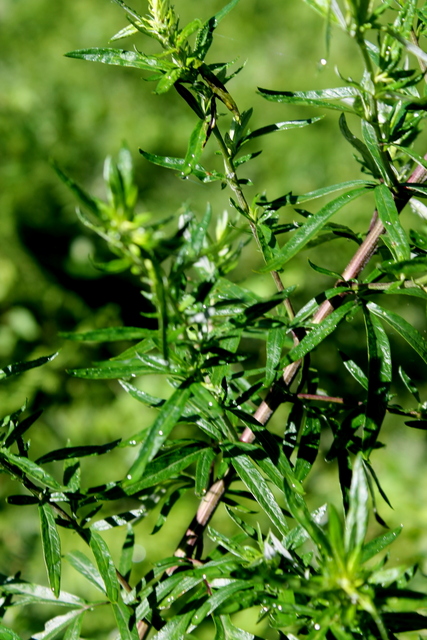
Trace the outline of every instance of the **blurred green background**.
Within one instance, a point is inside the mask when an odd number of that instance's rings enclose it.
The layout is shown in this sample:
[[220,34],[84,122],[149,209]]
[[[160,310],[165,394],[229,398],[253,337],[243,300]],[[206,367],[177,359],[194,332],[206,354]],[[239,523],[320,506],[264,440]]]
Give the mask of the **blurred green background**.
[[[65,370],[117,354],[125,345],[77,345],[59,340],[58,332],[124,324],[137,325],[145,302],[131,276],[104,276],[92,267],[88,256],[103,256],[105,248],[77,222],[74,201],[49,164],[51,158],[90,192],[102,197],[102,166],[106,154],[115,154],[126,140],[133,154],[140,193],[140,209],[161,217],[178,212],[185,201],[200,215],[209,200],[218,215],[228,206],[229,194],[215,185],[203,185],[194,179],[180,180],[171,172],[151,166],[138,154],[138,146],[153,153],[182,156],[195,119],[175,93],[155,97],[139,71],[86,63],[62,56],[73,49],[108,45],[108,39],[126,23],[122,10],[110,0],[67,0],[54,4],[47,0],[2,0],[0,7],[1,40],[0,85],[0,366],[60,351],[59,356],[49,365],[2,384],[0,395],[3,415],[27,403],[33,409],[45,410],[32,429],[32,450],[35,457],[70,440],[74,444],[99,444],[140,430],[155,414],[127,396],[115,382],[93,382],[69,378]],[[229,86],[241,110],[254,106],[253,128],[280,121],[319,115],[313,111],[269,103],[256,94],[257,86],[282,90],[300,90],[341,86],[335,67],[345,76],[359,77],[361,66],[352,42],[334,30],[330,52],[326,51],[324,22],[300,0],[243,0],[221,24],[208,61],[235,60],[246,67]],[[262,142],[263,154],[241,173],[255,184],[247,193],[249,200],[264,191],[270,200],[291,191],[299,193],[360,176],[350,148],[338,133],[338,113],[331,112],[312,127],[273,135]],[[402,420],[388,416],[382,438],[388,447],[375,453],[376,468],[395,511],[380,502],[380,513],[391,527],[404,523],[404,532],[391,551],[394,563],[418,559],[427,570],[426,434],[405,427]],[[21,570],[24,579],[47,584],[41,555],[37,513],[31,508],[8,507],[3,497],[17,489],[5,475],[0,477],[0,572],[9,575]],[[333,282],[308,268],[307,258],[337,272],[343,268],[353,246],[343,239],[291,261],[284,274],[285,285],[297,284],[296,308]],[[336,353],[337,345],[364,366],[362,327],[343,326],[314,356],[324,372],[321,384],[331,395],[356,392]],[[150,537],[157,513],[137,526],[139,553],[135,565],[136,578],[161,556],[172,553],[197,502],[188,496],[185,509],[176,509],[160,536]],[[319,462],[308,485],[310,506],[316,507],[328,500],[340,503],[335,467]],[[269,277],[256,274],[261,259],[253,248],[246,250],[234,278],[266,297],[275,290]],[[84,486],[107,481],[113,464],[118,477],[132,461],[121,454],[82,462]],[[25,639],[42,628],[49,611],[33,607],[5,618]],[[177,0],[175,6],[184,23],[194,17],[208,18],[225,4],[219,0]],[[410,375],[425,389],[426,366],[392,334],[392,348]],[[366,197],[336,218],[360,231],[367,230],[373,203]],[[88,616],[83,637],[104,639],[113,622],[103,614]],[[406,318],[425,333],[425,304],[404,300],[399,309]],[[87,596],[87,587],[65,563],[63,588]],[[155,377],[139,382],[143,388],[159,396],[167,393]],[[105,535],[117,555],[124,533],[116,531]],[[233,530],[223,511],[218,511],[213,526]],[[271,426],[280,432],[288,407],[281,408]],[[202,164],[218,166],[212,141]],[[65,535],[64,553],[81,545],[75,536]],[[403,215],[406,227],[421,225],[409,210]],[[396,385],[397,401],[407,407],[409,401],[400,385]],[[282,221],[293,220],[294,212],[290,209],[281,210]],[[154,43],[134,40],[142,50],[151,51]],[[145,1],[134,0],[135,10],[145,13]],[[252,620],[247,616],[238,621],[248,630]],[[330,435],[325,433],[323,447],[326,452]],[[253,357],[263,360],[255,345]],[[416,151],[424,154],[422,138]]]

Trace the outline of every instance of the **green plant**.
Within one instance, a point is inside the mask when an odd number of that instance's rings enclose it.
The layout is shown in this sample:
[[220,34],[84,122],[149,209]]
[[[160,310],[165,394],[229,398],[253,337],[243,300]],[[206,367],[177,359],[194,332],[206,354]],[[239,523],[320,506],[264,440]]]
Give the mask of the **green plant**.
[[[413,150],[425,113],[424,84],[427,56],[419,46],[427,30],[426,6],[412,1],[347,1],[342,11],[337,1],[307,0],[326,20],[328,41],[332,27],[341,28],[356,42],[364,66],[359,80],[345,79],[339,88],[301,92],[258,90],[269,101],[340,112],[340,131],[354,149],[363,177],[300,195],[288,194],[270,201],[261,191],[249,202],[240,167],[260,155],[251,145],[264,135],[316,124],[319,116],[249,129],[253,109],[242,110],[227,87],[234,74],[227,63],[206,63],[217,25],[239,2],[234,0],[205,23],[197,19],[182,28],[169,0],[150,0],[147,17],[117,0],[131,23],[113,37],[113,41],[140,33],[157,41],[161,49],[157,55],[113,48],[76,50],[67,56],[148,71],[159,95],[174,88],[195,114],[196,123],[181,159],[140,151],[149,162],[230,190],[233,213],[217,217],[214,227],[210,205],[200,220],[187,205],[177,219],[158,220],[138,211],[130,150],[123,146],[115,163],[110,157],[105,162],[106,202],[90,195],[57,167],[58,174],[83,205],[77,212],[82,222],[105,240],[114,257],[98,267],[110,273],[131,269],[149,306],[140,327],[118,327],[65,335],[69,340],[138,341],[115,358],[69,373],[82,379],[117,379],[127,394],[159,412],[152,426],[128,437],[101,445],[65,446],[32,461],[23,435],[35,420],[17,415],[5,418],[0,463],[27,491],[8,500],[14,504],[38,504],[44,552],[51,591],[16,577],[2,577],[2,614],[11,606],[45,602],[68,606],[70,612],[52,618],[35,638],[80,638],[82,620],[94,606],[111,606],[120,638],[179,638],[252,639],[258,637],[237,627],[232,614],[258,606],[265,633],[288,639],[397,638],[396,634],[426,629],[426,594],[408,586],[417,568],[387,567],[383,551],[400,534],[400,527],[366,541],[370,511],[384,525],[376,510],[376,493],[387,499],[372,466],[386,412],[402,415],[408,426],[426,429],[427,419],[416,385],[400,365],[397,373],[417,405],[408,409],[394,403],[391,388],[395,365],[385,327],[391,327],[427,363],[427,341],[387,302],[403,295],[426,299],[427,235],[425,228],[406,232],[399,215],[410,201],[416,211],[425,211],[419,199],[426,195],[427,160]],[[173,558],[165,558],[135,584],[131,575],[135,524],[160,503],[157,532],[189,490],[200,498],[200,506]],[[341,325],[358,322],[362,315],[366,333],[367,369],[343,353],[343,365],[362,390],[363,399],[328,395],[319,384],[320,372],[312,367],[311,354]],[[310,262],[312,272],[338,280],[295,312],[291,297],[296,287],[283,287],[281,276],[286,264],[303,250],[345,237],[357,247],[341,275]],[[306,503],[304,484],[317,457],[322,429],[333,436],[326,460],[336,461],[342,497],[342,514],[331,503],[311,513]],[[71,565],[102,593],[97,601],[61,591],[61,551],[58,527],[70,528],[90,547],[95,563],[79,550],[67,555]],[[80,458],[136,447],[138,451],[124,477],[86,489],[80,478]],[[254,242],[265,263],[259,270],[271,273],[278,293],[264,298],[233,280],[232,274],[247,243]],[[372,193],[377,206],[365,235],[330,218],[348,203]],[[133,377],[163,375],[170,391],[156,398],[134,384]],[[207,525],[221,501],[239,533],[231,537]],[[118,564],[99,531],[124,526],[127,532]],[[280,436],[265,428],[271,417],[284,401],[292,406]],[[204,168],[200,161],[206,145],[215,144],[224,168]],[[265,341],[265,363],[252,365],[242,345]],[[343,191],[314,213],[300,208],[305,203]],[[281,222],[278,210],[293,204],[298,221]],[[65,465],[61,482],[44,469],[51,462]],[[254,501],[269,525],[252,525]],[[3,626],[2,633],[13,640],[17,634]],[[203,555],[204,538],[215,544]]]

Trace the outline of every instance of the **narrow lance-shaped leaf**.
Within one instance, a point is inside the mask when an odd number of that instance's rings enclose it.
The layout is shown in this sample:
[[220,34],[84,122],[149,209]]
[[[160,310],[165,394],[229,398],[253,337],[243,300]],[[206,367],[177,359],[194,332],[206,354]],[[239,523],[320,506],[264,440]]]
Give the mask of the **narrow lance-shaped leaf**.
[[359,197],[366,192],[366,188],[362,187],[346,193],[338,197],[326,205],[316,214],[310,217],[304,225],[298,229],[289,241],[282,248],[278,256],[260,270],[264,272],[280,269],[306,245],[322,228],[329,219],[339,210],[345,205]]
[[[177,171],[183,174],[185,167],[185,159],[166,156],[162,156],[150,153],[140,149],[140,154],[150,162],[159,166]],[[198,164],[195,164],[192,169],[192,174],[196,176],[200,180],[205,183],[207,183],[219,180],[222,180],[226,177],[215,171],[208,171]]]
[[69,612],[63,615],[57,616],[45,623],[45,631],[32,635],[32,640],[52,640],[55,638],[72,624],[74,624],[75,620],[82,616],[84,612],[78,609]]
[[0,630],[1,638],[4,640],[22,640],[15,632],[11,630],[0,624]]
[[152,426],[144,443],[141,448],[137,458],[129,470],[124,486],[137,482],[142,476],[148,463],[156,454],[167,438],[179,419],[184,409],[185,405],[191,394],[191,385],[178,388],[164,404],[157,418]]
[[197,165],[202,153],[207,136],[207,123],[203,120],[199,120],[196,125],[190,137],[184,163],[183,175],[187,176],[191,174],[193,170]]
[[135,621],[135,617],[132,608],[121,601],[113,603],[112,607],[119,632],[120,640],[139,640],[139,637]]
[[409,260],[410,256],[410,250],[409,241],[405,232],[402,226],[394,199],[388,187],[384,184],[380,184],[375,189],[375,198],[378,214],[386,230],[386,234],[382,236],[382,238],[390,250],[393,256],[396,261],[402,261]]
[[369,489],[363,465],[362,455],[358,454],[354,465],[350,493],[350,507],[346,518],[344,539],[346,553],[355,561],[360,554],[366,534],[368,523],[369,511],[368,507]]
[[382,178],[386,183],[390,183],[389,169],[386,165],[383,154],[381,153],[380,142],[377,137],[376,131],[370,123],[363,119],[362,122],[362,133],[364,141]]
[[[280,103],[287,103],[308,106],[315,106],[353,113],[352,102],[359,94],[358,90],[352,87],[340,87],[323,90],[299,92],[281,91],[274,91],[262,88],[258,88],[258,92],[267,100]],[[339,103],[329,101],[338,99]]]
[[206,448],[200,452],[200,455],[197,461],[195,484],[195,491],[196,495],[201,496],[205,494],[210,482],[213,461],[215,460],[216,454],[214,450],[210,448]]
[[26,371],[40,366],[53,360],[59,353],[55,353],[49,356],[42,357],[32,361],[26,362],[22,362],[14,363],[5,367],[4,369],[0,369],[0,380],[15,375],[20,374]]
[[68,627],[63,639],[64,640],[80,640],[81,635],[81,630],[84,614],[84,612],[78,616],[74,619]]
[[130,576],[132,567],[133,558],[135,542],[135,534],[132,525],[128,523],[127,528],[126,536],[122,548],[120,557],[119,568],[120,573],[128,580]]
[[375,183],[364,180],[352,180],[328,186],[300,195],[295,195],[291,192],[274,200],[266,202],[259,202],[258,204],[272,210],[277,210],[283,206],[299,204],[322,197],[349,188],[362,186],[369,187],[375,186]]
[[54,490],[61,490],[61,485],[47,472],[44,469],[28,458],[10,453],[8,450],[2,449],[0,453],[0,459],[3,457],[22,472],[32,478]]
[[97,531],[91,529],[89,543],[101,576],[105,584],[107,595],[112,603],[117,603],[119,599],[119,585],[114,564],[109,549],[107,545],[101,536]]
[[104,593],[106,591],[104,582],[98,570],[89,558],[81,551],[76,550],[69,553],[65,556],[66,560],[71,564],[73,568]]
[[88,49],[78,50],[70,52],[64,55],[67,57],[103,63],[113,65],[136,68],[149,71],[159,71],[168,72],[174,65],[163,58],[155,56],[149,56],[136,51],[132,51],[108,48],[90,48]]
[[154,331],[149,329],[134,327],[108,327],[100,329],[84,332],[61,332],[59,337],[74,341],[86,341],[105,342],[134,340],[135,339],[140,340],[147,337],[152,337]]
[[380,177],[381,175],[377,168],[376,164],[373,160],[372,156],[369,152],[367,146],[353,134],[348,127],[346,118],[344,113],[342,113],[339,119],[339,124],[341,132],[345,138],[358,152],[361,156],[366,165],[371,172],[374,177]]
[[232,0],[227,5],[204,23],[197,36],[193,55],[200,60],[204,60],[205,57],[213,41],[213,33],[219,23],[237,4],[240,0]]
[[325,337],[332,333],[340,322],[344,319],[346,315],[353,311],[358,303],[350,300],[336,309],[321,323],[314,326],[307,334],[285,357],[282,362],[283,367],[302,358],[315,348],[319,344],[323,341]]
[[365,419],[363,427],[363,447],[369,456],[376,442],[387,407],[388,395],[392,378],[392,369],[390,347],[387,336],[379,320],[365,309],[365,322],[367,334],[369,367],[368,376],[368,396],[366,406]]
[[311,413],[309,413],[306,418],[299,445],[297,458],[294,470],[296,478],[301,481],[307,476],[317,456],[320,444],[321,422],[319,417]]
[[58,597],[60,592],[61,572],[61,544],[52,507],[48,504],[39,504],[39,512],[41,531],[42,548],[50,586],[55,596]]
[[369,560],[388,546],[399,536],[402,530],[402,525],[382,535],[377,537],[368,543],[363,547],[361,559],[361,563],[367,562]]
[[281,509],[263,477],[252,460],[247,455],[240,455],[233,458],[231,461],[237,473],[241,479],[268,516],[273,524],[276,526],[282,535],[286,534],[288,530],[286,522]]
[[276,328],[270,330],[268,333],[266,347],[266,363],[264,385],[265,387],[269,387],[274,381],[278,368],[282,354],[282,349],[286,339],[286,335],[283,328]]
[[298,128],[302,128],[309,125],[314,123],[322,119],[323,116],[311,118],[291,121],[287,121],[273,124],[262,127],[251,132],[244,136],[240,141],[239,148],[244,144],[249,141],[254,139],[271,133],[280,131],[293,129]]
[[418,353],[423,360],[427,363],[427,342],[417,330],[409,323],[400,316],[379,306],[372,302],[369,302],[367,306],[370,311],[384,320],[403,337],[406,342]]

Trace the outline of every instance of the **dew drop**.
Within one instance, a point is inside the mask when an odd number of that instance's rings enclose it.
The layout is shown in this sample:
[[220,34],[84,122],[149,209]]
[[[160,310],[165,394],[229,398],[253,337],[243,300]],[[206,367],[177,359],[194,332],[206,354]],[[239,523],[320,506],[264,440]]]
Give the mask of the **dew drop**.
[[131,474],[127,474],[126,478],[129,480],[133,479],[132,478],[132,475]]
[[135,446],[137,444],[136,441],[137,440],[131,440],[129,443],[130,445]]
[[163,435],[163,431],[161,430],[159,430],[158,435],[162,436]]
[[210,401],[209,400],[208,406],[211,407],[213,406],[213,403]]
[[279,611],[282,611],[282,605],[278,605],[278,607],[277,607]]
[[316,630],[320,630],[321,627],[319,623],[318,625],[317,622],[314,626],[315,631]]
[[323,58],[320,61],[320,65],[325,66],[327,64],[327,60]]

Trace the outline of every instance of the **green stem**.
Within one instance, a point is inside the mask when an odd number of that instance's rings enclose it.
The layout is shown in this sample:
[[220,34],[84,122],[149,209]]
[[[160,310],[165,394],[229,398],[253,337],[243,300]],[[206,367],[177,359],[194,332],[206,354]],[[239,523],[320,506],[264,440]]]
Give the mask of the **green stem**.
[[[256,225],[251,216],[251,211],[238,180],[236,170],[230,153],[219,129],[216,124],[213,131],[222,155],[226,174],[227,183],[235,195],[238,205],[248,219],[252,234],[261,253],[263,253]],[[279,273],[276,271],[270,271],[271,275],[279,292],[284,290],[284,286]],[[290,320],[294,319],[295,315],[292,304],[287,297],[283,302]],[[296,335],[293,340],[297,340]]]

